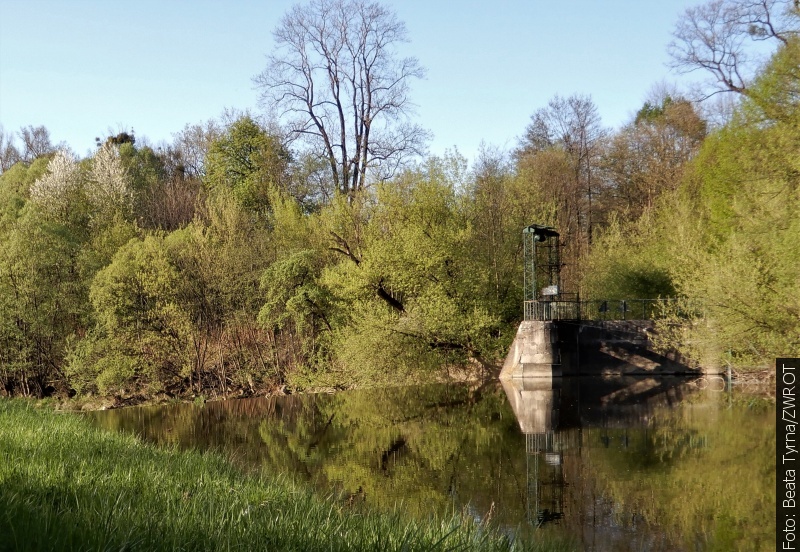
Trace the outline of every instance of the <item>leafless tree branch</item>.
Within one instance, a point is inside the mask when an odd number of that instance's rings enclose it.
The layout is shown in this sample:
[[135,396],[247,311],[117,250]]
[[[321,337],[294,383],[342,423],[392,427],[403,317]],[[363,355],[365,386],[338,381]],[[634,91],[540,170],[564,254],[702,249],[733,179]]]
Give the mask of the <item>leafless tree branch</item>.
[[[290,131],[307,143],[310,149],[326,159],[334,185],[342,193],[351,194],[365,187],[371,179],[379,179],[393,173],[405,160],[424,151],[428,133],[406,123],[413,107],[408,99],[411,79],[423,77],[424,71],[415,58],[397,58],[397,47],[408,40],[405,26],[393,12],[380,4],[363,0],[312,0],[304,5],[297,5],[288,12],[274,32],[277,49],[268,59],[267,67],[254,78],[264,105],[279,109],[282,117],[288,119]],[[386,146],[390,141],[399,138],[393,147]]]

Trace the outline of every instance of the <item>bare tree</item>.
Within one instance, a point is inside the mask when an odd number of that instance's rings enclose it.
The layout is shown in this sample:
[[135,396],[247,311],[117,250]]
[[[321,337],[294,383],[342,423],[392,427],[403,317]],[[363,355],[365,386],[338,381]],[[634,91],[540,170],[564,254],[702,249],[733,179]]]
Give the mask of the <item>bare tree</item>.
[[12,134],[6,134],[1,124],[0,126],[0,173],[3,173],[20,160],[20,156],[19,152],[15,146]]
[[671,67],[681,73],[703,70],[712,74],[712,81],[703,89],[698,92],[696,99],[703,100],[721,92],[733,92],[746,95],[750,79],[760,64],[750,42],[772,40],[784,44],[798,32],[798,10],[794,0],[713,0],[708,3],[687,9],[676,25],[668,51],[672,59]]
[[205,174],[205,158],[213,141],[221,136],[224,131],[224,127],[213,118],[206,122],[192,125],[187,124],[182,130],[173,134],[173,143],[170,147],[169,154],[173,158],[173,163],[176,167],[176,171],[189,178],[202,178]]
[[568,233],[581,234],[587,243],[591,243],[596,211],[596,198],[601,181],[597,175],[598,161],[606,131],[603,127],[596,107],[589,96],[574,95],[567,98],[556,96],[549,102],[547,107],[537,110],[533,115],[516,155],[519,160],[548,152],[561,152],[569,168],[569,174],[541,184],[556,198],[562,198],[559,215],[559,222]]
[[170,171],[186,178],[203,178],[206,174],[206,157],[213,142],[223,136],[227,130],[242,117],[250,117],[256,120],[248,111],[243,111],[233,108],[225,108],[218,118],[192,125],[187,124],[182,130],[173,134],[173,141],[166,151]]
[[31,125],[20,128],[18,135],[22,142],[21,160],[27,163],[31,162],[40,156],[55,152],[57,148],[52,145],[50,138],[49,132],[46,127],[40,125],[37,127]]
[[334,186],[342,193],[351,194],[365,187],[371,178],[387,179],[411,156],[423,153],[429,133],[407,120],[413,110],[408,97],[411,79],[423,77],[424,72],[416,58],[399,58],[395,48],[408,40],[405,25],[387,7],[364,0],[311,0],[308,4],[294,6],[284,17],[273,33],[278,48],[268,59],[267,68],[254,78],[264,104],[277,110],[279,118],[288,123],[292,136],[306,139],[313,152],[325,161],[329,167]]

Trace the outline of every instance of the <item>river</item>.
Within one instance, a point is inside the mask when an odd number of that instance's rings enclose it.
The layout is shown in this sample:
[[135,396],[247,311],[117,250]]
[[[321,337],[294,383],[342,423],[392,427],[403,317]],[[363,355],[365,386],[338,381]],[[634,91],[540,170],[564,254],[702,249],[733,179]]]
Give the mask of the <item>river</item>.
[[88,414],[102,428],[132,432],[151,442],[221,451],[244,468],[287,474],[354,508],[400,509],[416,517],[457,512],[497,525],[507,533],[571,538],[587,551],[774,550],[775,539],[775,404],[761,394],[726,384],[721,378],[619,377],[565,377],[551,380],[388,388],[342,392],[130,408]]

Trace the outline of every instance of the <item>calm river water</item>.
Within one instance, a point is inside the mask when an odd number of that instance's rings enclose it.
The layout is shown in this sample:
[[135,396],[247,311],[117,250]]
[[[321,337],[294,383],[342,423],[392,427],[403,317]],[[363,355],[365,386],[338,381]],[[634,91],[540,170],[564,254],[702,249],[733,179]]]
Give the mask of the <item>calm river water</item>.
[[336,493],[345,501],[377,509],[400,508],[413,516],[459,512],[496,523],[512,534],[566,535],[578,540],[586,551],[691,551],[775,550],[775,403],[736,387],[730,392],[720,378],[696,379],[627,377],[605,378],[574,377],[536,383],[445,385],[352,391],[331,394],[277,397],[121,409],[90,414],[97,426],[136,433],[149,441],[220,450],[244,466],[286,474],[315,486],[323,494]]

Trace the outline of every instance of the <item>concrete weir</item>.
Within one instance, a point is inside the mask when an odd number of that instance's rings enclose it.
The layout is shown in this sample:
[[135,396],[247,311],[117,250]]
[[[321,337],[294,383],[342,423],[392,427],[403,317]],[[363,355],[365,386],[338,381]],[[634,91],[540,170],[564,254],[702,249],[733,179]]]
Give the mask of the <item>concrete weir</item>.
[[[548,378],[577,375],[609,376],[614,375],[649,375],[698,374],[701,370],[690,367],[677,352],[660,352],[655,350],[651,338],[655,331],[653,320],[526,320],[520,324],[500,374],[500,380],[523,378]],[[720,370],[706,369],[711,374]]]
[[513,378],[543,377],[548,378],[561,376],[561,360],[557,325],[552,321],[523,321],[518,328],[517,333],[505,360],[500,375],[501,380]]

